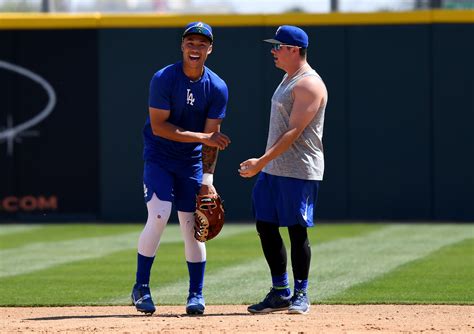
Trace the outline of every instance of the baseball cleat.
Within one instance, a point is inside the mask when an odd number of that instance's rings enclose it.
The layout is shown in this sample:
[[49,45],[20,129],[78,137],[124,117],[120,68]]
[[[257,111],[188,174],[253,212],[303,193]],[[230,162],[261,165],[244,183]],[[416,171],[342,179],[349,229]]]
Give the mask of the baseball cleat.
[[186,313],[189,315],[200,315],[204,313],[205,307],[205,302],[203,297],[202,294],[194,293],[190,293],[187,299],[186,309]]
[[276,289],[272,288],[266,296],[263,301],[257,304],[252,305],[247,308],[248,311],[255,314],[260,313],[264,314],[265,313],[275,312],[278,311],[287,310],[290,305],[290,296],[287,297],[280,295]]
[[296,290],[294,295],[291,299],[290,303],[291,303],[288,309],[288,313],[293,314],[307,314],[309,311],[310,307],[310,303],[308,299],[306,291],[302,290]]
[[156,310],[155,306],[151,297],[150,289],[148,284],[135,284],[132,291],[131,295],[132,303],[136,307],[137,311],[144,313],[147,315],[152,315]]

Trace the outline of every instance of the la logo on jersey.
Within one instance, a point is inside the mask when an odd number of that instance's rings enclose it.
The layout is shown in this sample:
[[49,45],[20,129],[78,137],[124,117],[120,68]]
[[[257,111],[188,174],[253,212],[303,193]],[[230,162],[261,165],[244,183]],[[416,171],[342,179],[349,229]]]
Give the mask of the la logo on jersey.
[[187,104],[192,105],[192,107],[195,100],[195,97],[194,99],[193,94],[190,89],[187,89]]

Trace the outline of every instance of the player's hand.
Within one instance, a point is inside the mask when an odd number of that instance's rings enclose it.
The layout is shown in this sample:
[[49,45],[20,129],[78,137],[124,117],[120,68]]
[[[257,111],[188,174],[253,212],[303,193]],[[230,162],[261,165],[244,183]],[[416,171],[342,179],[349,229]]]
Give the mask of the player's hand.
[[224,150],[230,143],[231,142],[229,137],[222,133],[218,132],[213,132],[211,133],[205,133],[205,136],[203,140],[203,144],[210,147],[216,147],[220,149],[220,150]]
[[262,161],[259,159],[253,158],[245,161],[240,164],[240,168],[238,169],[239,175],[245,178],[249,178],[254,176],[260,172],[263,169],[264,165]]
[[205,185],[203,184],[200,189],[199,194],[199,195],[204,196],[206,195],[215,198],[217,198],[217,192],[214,186],[212,185]]

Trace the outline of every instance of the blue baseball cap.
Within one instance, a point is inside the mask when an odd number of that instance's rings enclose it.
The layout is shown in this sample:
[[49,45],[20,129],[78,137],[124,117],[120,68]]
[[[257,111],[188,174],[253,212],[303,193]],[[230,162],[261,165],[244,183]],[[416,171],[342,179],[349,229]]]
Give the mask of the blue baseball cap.
[[183,38],[191,34],[197,34],[202,35],[209,39],[212,44],[213,40],[213,37],[212,28],[207,24],[203,22],[193,22],[191,23],[190,23],[186,26],[182,36]]
[[303,48],[307,48],[309,44],[307,34],[300,28],[295,26],[283,25],[278,28],[275,34],[275,38],[263,40],[266,42],[276,44],[285,44],[293,46],[297,46]]

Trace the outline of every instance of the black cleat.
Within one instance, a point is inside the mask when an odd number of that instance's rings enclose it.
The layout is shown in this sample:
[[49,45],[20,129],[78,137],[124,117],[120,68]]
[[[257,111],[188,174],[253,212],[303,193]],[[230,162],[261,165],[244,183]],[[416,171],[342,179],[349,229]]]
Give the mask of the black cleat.
[[262,313],[262,314],[279,311],[286,310],[290,307],[290,296],[286,297],[282,296],[273,288],[272,288],[265,298],[260,303],[249,306],[247,309],[250,313]]

